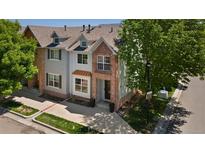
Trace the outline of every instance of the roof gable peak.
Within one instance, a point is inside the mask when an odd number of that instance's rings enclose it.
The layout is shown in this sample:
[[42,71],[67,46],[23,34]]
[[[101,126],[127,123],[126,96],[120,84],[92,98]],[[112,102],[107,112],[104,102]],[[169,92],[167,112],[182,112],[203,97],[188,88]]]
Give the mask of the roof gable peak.
[[51,35],[52,38],[57,37],[59,37],[55,31],[53,31],[53,33]]

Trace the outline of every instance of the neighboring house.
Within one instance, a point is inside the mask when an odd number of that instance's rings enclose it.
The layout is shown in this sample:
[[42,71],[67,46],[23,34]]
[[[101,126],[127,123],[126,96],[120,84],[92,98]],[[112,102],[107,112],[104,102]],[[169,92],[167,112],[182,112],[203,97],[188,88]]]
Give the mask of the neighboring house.
[[62,98],[75,97],[79,97],[85,99],[95,98],[96,103],[104,103],[111,102],[115,103],[115,110],[117,110],[122,104],[130,99],[133,93],[126,87],[126,69],[124,64],[120,60],[117,55],[118,50],[116,44],[117,35],[120,25],[114,24],[112,25],[101,25],[93,27],[84,25],[81,27],[56,27],[34,26],[27,26],[24,32],[25,37],[31,37],[37,40],[38,45],[35,62],[39,70],[37,75],[30,81],[28,81],[28,87],[31,88],[35,87],[38,88],[41,94],[46,94]]

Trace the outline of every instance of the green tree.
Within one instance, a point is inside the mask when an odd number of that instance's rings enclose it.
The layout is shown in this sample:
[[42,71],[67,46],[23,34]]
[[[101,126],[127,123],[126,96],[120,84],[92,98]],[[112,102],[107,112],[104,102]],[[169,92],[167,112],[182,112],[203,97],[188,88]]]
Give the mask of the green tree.
[[126,63],[127,67],[127,75],[128,87],[133,88],[138,88],[144,91],[148,90],[147,89],[147,83],[145,71],[146,69],[146,62],[151,62],[151,83],[152,89],[155,93],[163,87],[168,87],[168,88],[176,86],[179,80],[187,84],[190,81],[188,77],[193,76],[204,76],[205,68],[205,46],[204,20],[124,20],[122,23],[122,28],[119,33],[119,37],[121,38],[121,42],[119,45],[119,57]]
[[21,89],[22,87],[22,80],[31,79],[36,72],[37,74],[37,69],[34,65],[34,59],[36,46],[36,42],[34,40],[25,38],[20,32],[20,28],[21,28],[18,22],[12,22],[8,20],[0,20],[0,98],[4,98],[3,97],[11,94],[17,90]]

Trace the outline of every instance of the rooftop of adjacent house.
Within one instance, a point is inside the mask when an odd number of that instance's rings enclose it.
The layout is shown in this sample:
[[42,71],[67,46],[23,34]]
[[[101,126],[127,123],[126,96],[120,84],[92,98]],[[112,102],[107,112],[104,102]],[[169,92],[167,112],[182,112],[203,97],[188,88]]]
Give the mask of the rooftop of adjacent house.
[[[51,47],[73,49],[80,50],[84,50],[79,48],[79,37],[83,35],[90,44],[91,47],[95,42],[101,38],[103,38],[112,49],[117,50],[115,39],[116,39],[118,35],[118,31],[120,28],[120,24],[103,24],[105,25],[91,26],[71,27],[66,26],[62,27],[37,26],[29,25],[28,25],[24,32],[29,28],[33,34],[35,36],[41,47]],[[53,37],[55,37],[58,36],[61,40],[59,44],[54,44],[53,41]]]

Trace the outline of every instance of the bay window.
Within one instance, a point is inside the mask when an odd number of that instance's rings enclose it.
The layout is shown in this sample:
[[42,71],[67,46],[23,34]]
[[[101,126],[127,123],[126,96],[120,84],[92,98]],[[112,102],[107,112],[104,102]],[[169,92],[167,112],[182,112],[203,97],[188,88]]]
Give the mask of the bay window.
[[77,78],[75,78],[75,91],[86,93],[88,93],[88,80]]

